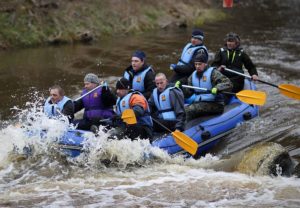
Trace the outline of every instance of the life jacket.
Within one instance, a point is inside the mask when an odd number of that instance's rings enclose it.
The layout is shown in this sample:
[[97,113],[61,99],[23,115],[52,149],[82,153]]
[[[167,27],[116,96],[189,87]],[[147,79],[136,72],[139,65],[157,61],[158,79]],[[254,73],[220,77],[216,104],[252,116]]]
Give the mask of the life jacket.
[[[228,68],[236,71],[242,73],[244,73],[243,68],[243,62],[241,58],[242,52],[243,54],[243,49],[239,48],[232,50],[232,51],[226,48],[222,48],[220,49],[221,53],[221,65],[225,65]],[[228,72],[224,70],[221,73],[230,78],[233,77],[238,76],[240,76],[233,73]],[[230,52],[231,52],[233,51],[232,57],[230,57]]]
[[182,52],[182,54],[180,59],[178,63],[176,64],[179,65],[189,65],[192,58],[195,52],[199,50],[200,49],[204,49],[205,52],[208,58],[208,53],[207,49],[204,45],[200,45],[194,46],[190,43],[188,43],[184,48]]
[[[145,87],[144,82],[146,75],[148,71],[153,70],[150,65],[149,67],[141,71],[139,71],[133,75],[132,84],[132,89],[140,92],[143,93],[145,92]],[[127,70],[126,72],[125,70],[124,74],[124,78],[127,78],[125,79],[130,80],[130,75]]]
[[122,98],[118,98],[117,101],[116,109],[116,113],[121,116],[125,109],[130,109],[130,100],[132,95],[134,94],[138,94],[142,96],[143,96],[143,97],[147,103],[147,110],[146,110],[144,115],[139,117],[137,117],[137,124],[144,125],[152,127],[153,126],[152,119],[151,119],[149,106],[147,101],[144,97],[140,92],[136,91],[128,93],[126,96],[125,96]]
[[48,97],[44,105],[44,111],[47,116],[51,117],[55,117],[60,115],[59,111],[60,112],[64,111],[63,110],[64,105],[70,100],[71,100],[71,99],[65,96],[64,96],[62,100],[61,100],[56,104],[50,103],[51,97]]
[[[201,78],[199,80],[199,76],[197,76],[197,71],[194,71],[192,75],[192,86],[203,88],[210,90],[212,89],[211,76],[212,72],[214,69],[214,67],[210,67],[204,71]],[[193,98],[193,102],[206,101],[214,101],[216,100],[216,96],[210,93],[204,92],[201,90],[194,89],[194,95],[192,95]]]
[[[112,117],[114,113],[112,108],[108,108],[103,105],[102,98],[101,93],[102,95],[102,87],[98,88],[98,89],[82,98],[84,109],[85,107],[84,114],[84,118],[90,119],[103,119],[110,118]],[[82,93],[82,95],[88,92],[85,88]]]
[[153,97],[155,104],[155,105],[158,110],[159,114],[158,117],[164,120],[176,120],[176,116],[174,110],[171,105],[170,96],[170,90],[174,90],[172,89],[179,90],[175,87],[169,87],[162,92],[161,92],[159,96],[158,95],[158,91],[156,87],[153,91]]

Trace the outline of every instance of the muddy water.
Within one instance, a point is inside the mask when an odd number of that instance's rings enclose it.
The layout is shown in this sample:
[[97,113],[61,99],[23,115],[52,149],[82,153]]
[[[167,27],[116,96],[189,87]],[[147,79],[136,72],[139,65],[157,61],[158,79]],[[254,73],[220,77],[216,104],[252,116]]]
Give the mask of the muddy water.
[[[168,69],[169,64],[176,62],[183,46],[189,39],[191,29],[178,29],[149,32],[145,34],[127,37],[122,35],[112,38],[100,39],[98,44],[65,46],[20,50],[0,53],[0,80],[2,86],[0,90],[0,106],[1,124],[0,139],[2,143],[0,150],[1,159],[0,168],[0,206],[15,207],[19,206],[32,207],[50,206],[127,207],[258,207],[299,207],[300,185],[299,179],[293,178],[261,176],[250,176],[237,173],[210,170],[209,165],[219,161],[218,157],[207,156],[196,161],[191,159],[186,161],[182,157],[171,158],[158,150],[151,149],[148,144],[140,142],[132,143],[128,141],[105,143],[105,134],[100,138],[93,138],[97,144],[89,154],[74,161],[60,157],[48,143],[33,142],[38,152],[32,157],[24,161],[9,154],[14,144],[22,145],[27,142],[27,137],[17,128],[10,125],[17,114],[31,114],[23,110],[36,105],[35,101],[47,95],[47,89],[55,83],[62,85],[70,97],[75,98],[79,95],[84,75],[89,72],[95,73],[114,86],[115,80],[122,75],[123,69],[128,66],[131,53],[138,48],[147,52],[147,61],[157,70],[172,75]],[[233,17],[225,21],[204,26],[206,44],[212,57],[222,44],[224,35],[231,30],[240,34],[244,48],[256,63],[261,79],[277,84],[288,83],[300,86],[299,63],[299,46],[300,34],[298,11],[300,7],[298,1],[285,1],[276,6],[260,1],[259,8],[252,2],[246,7],[240,7],[226,12]],[[299,101],[287,98],[279,93],[279,89],[258,83],[258,89],[266,91],[268,95],[267,104],[261,108],[259,118],[241,126],[216,146],[212,153],[224,155],[239,151],[260,141],[273,141],[283,145],[297,162],[300,157],[300,105]],[[52,139],[66,127],[62,125],[52,125],[56,126],[48,137]],[[39,122],[33,124],[33,129],[50,125],[48,119],[44,118]],[[153,159],[144,162],[143,152],[150,151],[157,156]],[[102,161],[110,158],[115,162],[107,167]],[[36,117],[38,113],[34,112],[31,117]]]

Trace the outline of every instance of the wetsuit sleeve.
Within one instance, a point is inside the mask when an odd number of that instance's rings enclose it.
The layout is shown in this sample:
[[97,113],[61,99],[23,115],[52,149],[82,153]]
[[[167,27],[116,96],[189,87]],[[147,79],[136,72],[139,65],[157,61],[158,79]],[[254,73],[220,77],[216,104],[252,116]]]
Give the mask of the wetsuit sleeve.
[[143,94],[146,99],[149,99],[152,93],[154,88],[156,87],[154,82],[155,78],[155,74],[154,71],[150,70],[151,71],[148,71],[145,77],[144,82],[145,92]]
[[184,106],[184,96],[182,92],[183,91],[181,91],[174,89],[170,91],[170,101],[175,113],[176,117],[176,123],[175,128],[181,131],[185,130],[184,129],[184,125],[186,117]]
[[72,101],[70,100],[68,101],[67,101],[63,107],[62,114],[66,115],[66,117],[67,115],[70,121],[74,119],[74,105]]
[[218,91],[231,91],[233,86],[233,85],[229,78],[224,75],[220,72],[218,70],[214,69],[211,76],[212,76],[211,78],[212,82],[212,86],[217,88]]
[[253,75],[258,75],[256,67],[253,63],[250,57],[244,52],[242,54],[242,61],[245,67],[248,71],[251,77]]
[[116,97],[111,91],[109,88],[110,87],[103,87],[102,90],[101,99],[103,103],[104,106],[108,108],[111,107],[116,104]]

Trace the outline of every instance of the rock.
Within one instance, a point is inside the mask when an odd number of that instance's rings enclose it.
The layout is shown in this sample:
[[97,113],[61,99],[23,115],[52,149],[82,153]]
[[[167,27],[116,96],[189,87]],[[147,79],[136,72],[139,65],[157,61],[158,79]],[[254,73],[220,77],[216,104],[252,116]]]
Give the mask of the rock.
[[294,175],[299,178],[300,178],[300,162],[295,168],[293,172],[293,176]]
[[280,175],[285,176],[291,176],[293,170],[294,164],[287,151],[280,145],[276,143],[269,142],[267,143],[259,144],[247,150],[241,159],[240,163],[237,165],[236,170],[242,173],[245,173],[251,175],[271,175],[276,176]]
[[84,42],[82,43],[87,43],[91,42],[94,38],[94,35],[89,31],[83,31],[85,32],[80,32],[76,34],[75,41]]
[[[230,155],[227,155],[225,159],[224,156],[222,159],[209,165],[209,167],[217,171],[235,172],[238,171],[238,172],[250,175],[265,175],[276,176],[280,175],[285,176],[292,176],[294,168],[294,164],[291,158],[285,148],[278,144],[269,142],[253,146]],[[300,176],[300,166],[298,173]]]

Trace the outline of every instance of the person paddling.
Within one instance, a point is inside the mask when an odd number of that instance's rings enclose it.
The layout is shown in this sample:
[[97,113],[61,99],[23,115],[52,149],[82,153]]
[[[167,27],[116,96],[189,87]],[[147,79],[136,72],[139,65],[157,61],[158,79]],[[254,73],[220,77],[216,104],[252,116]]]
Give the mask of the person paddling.
[[[116,111],[118,116],[116,118],[120,117],[126,109],[132,109],[138,122],[135,124],[126,124],[122,123],[121,129],[116,129],[114,133],[119,138],[123,138],[125,135],[131,139],[138,139],[136,138],[145,139],[152,139],[152,129],[153,125],[151,117],[148,103],[144,96],[138,91],[131,90],[130,83],[127,79],[121,78],[116,84],[116,90],[118,98],[116,104]],[[120,127],[120,122],[115,125]]]
[[[90,130],[93,125],[98,127],[101,123],[102,125],[101,120],[108,119],[112,118],[114,114],[113,107],[116,101],[116,97],[112,93],[106,83],[101,87],[100,87],[91,93],[87,95],[76,101],[74,101],[75,113],[79,111],[84,108],[84,114],[82,119],[76,120],[74,122],[78,129],[86,130]],[[97,75],[92,73],[88,73],[84,78],[84,89],[81,94],[83,95],[94,89],[100,85],[100,81]]]
[[225,47],[221,48],[216,54],[211,66],[216,67],[226,76],[230,79],[233,84],[232,92],[236,93],[244,89],[244,77],[227,71],[222,69],[227,68],[235,71],[240,73],[244,73],[243,66],[247,69],[250,75],[253,80],[258,80],[258,75],[256,67],[253,63],[251,59],[246,53],[240,46],[240,37],[235,33],[231,32],[226,35],[225,40]]
[[56,117],[62,115],[63,115],[67,116],[70,122],[73,120],[74,116],[74,106],[72,100],[66,96],[64,90],[58,85],[53,85],[49,90],[50,95],[45,102],[44,107],[44,113],[50,117]]
[[158,73],[155,78],[155,83],[157,87],[154,89],[152,94],[148,101],[151,111],[151,117],[159,121],[154,123],[154,132],[169,132],[162,125],[173,131],[177,130],[182,131],[184,130],[185,119],[184,100],[184,96],[182,90],[169,84],[165,74],[163,73]]
[[[207,92],[195,89],[183,88],[184,93],[188,103],[192,103],[185,108],[186,113],[187,121],[189,121],[200,116],[214,114],[222,113],[224,110],[224,100],[223,96],[217,93],[224,91],[231,91],[232,87],[231,81],[225,76],[213,67],[209,67],[208,63],[208,57],[204,54],[200,54],[196,56],[194,64],[196,69],[193,73],[188,79],[188,85],[196,87],[205,88],[209,91]],[[178,83],[175,84],[178,85]]]
[[192,74],[195,69],[194,65],[194,61],[195,57],[199,54],[204,54],[208,57],[208,51],[204,44],[203,45],[204,38],[204,34],[202,30],[198,29],[194,29],[192,32],[191,40],[190,41],[184,48],[181,55],[180,59],[177,64],[172,64],[171,63],[170,68],[174,73],[170,80],[170,82],[174,83],[179,80],[180,81],[181,79],[181,81],[187,78]]
[[141,92],[146,99],[147,99],[151,96],[152,91],[155,87],[154,80],[155,73],[152,67],[146,64],[146,54],[142,51],[137,50],[132,54],[131,61],[131,65],[127,68],[125,69],[124,76],[122,76],[128,80],[129,80],[132,89]]

